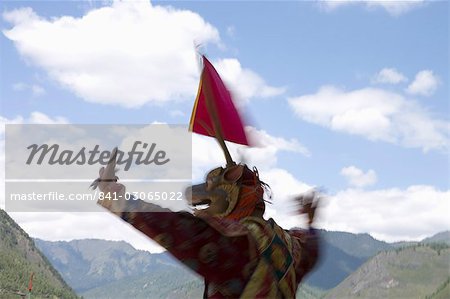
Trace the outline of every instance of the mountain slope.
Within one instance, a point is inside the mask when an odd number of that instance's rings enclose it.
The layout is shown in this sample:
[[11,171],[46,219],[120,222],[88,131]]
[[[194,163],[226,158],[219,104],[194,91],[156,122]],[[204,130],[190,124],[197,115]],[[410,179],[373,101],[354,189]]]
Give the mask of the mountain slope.
[[33,240],[22,230],[6,212],[0,209],[0,298],[8,298],[15,297],[14,293],[27,293],[29,278],[32,272],[34,273],[33,288],[32,292],[34,298],[50,297],[65,298],[78,298],[72,290],[48,261],[36,247]]
[[425,299],[446,299],[450,298],[450,278],[448,278],[442,285],[437,288],[435,292],[434,292],[430,295],[426,296]]
[[423,239],[421,242],[422,243],[445,243],[450,245],[450,231],[446,231],[435,234],[431,237]]
[[327,290],[331,289],[335,287],[360,266],[369,258],[375,255],[382,250],[388,250],[392,248],[391,244],[377,240],[367,234],[355,234],[343,232],[319,230],[322,242],[321,251],[321,257],[313,272],[308,275],[305,282],[312,286],[322,289]]
[[193,273],[181,266],[177,269],[169,269],[161,270],[137,276],[129,276],[108,284],[102,285],[86,292],[82,293],[83,297],[89,299],[134,298],[138,299],[151,298],[172,298],[177,299],[202,298],[203,292],[203,281]]
[[[63,241],[54,242],[50,241],[36,240],[37,244],[63,276],[84,298],[167,298],[201,298],[203,294],[203,280],[166,253],[154,254],[144,251],[137,250],[127,243],[123,242],[89,239],[83,240]],[[305,285],[298,290],[299,298],[318,298],[324,293],[319,289],[313,288]]]
[[349,255],[340,249],[332,245],[325,241],[322,241],[321,258],[312,273],[307,276],[305,282],[312,286],[327,290],[336,286],[366,261],[366,259]]
[[37,245],[49,258],[52,263],[62,274],[65,279],[85,298],[93,298],[97,299],[108,298],[192,298],[201,298],[203,293],[203,281],[191,271],[182,265],[167,253],[152,254],[146,251],[137,250],[127,243],[122,242],[92,239],[53,242],[49,241],[36,240]]
[[431,294],[442,291],[438,289],[449,279],[449,269],[450,247],[444,244],[420,244],[414,246],[383,252],[374,257],[367,262],[335,288],[328,293],[324,298],[423,298]]
[[[49,259],[54,266],[63,276],[66,281],[79,293],[85,293],[89,290],[100,287],[113,282],[117,282],[123,280],[128,281],[129,277],[139,275],[144,276],[148,274],[167,271],[178,272],[186,269],[167,253],[157,254],[152,254],[148,252],[136,250],[129,243],[102,240],[86,239],[82,240],[52,242],[40,240],[36,240],[36,244]],[[312,274],[305,281],[312,286],[321,289],[329,289],[334,287],[360,266],[367,259],[352,256],[324,241],[320,263]],[[155,279],[150,275],[149,280]]]
[[157,273],[163,270],[178,268],[176,262],[167,254],[152,254],[146,251],[137,250],[127,243],[123,241],[112,241],[92,239],[87,239],[83,240],[76,240],[68,242],[64,241],[53,242],[41,240],[36,240],[36,244],[49,259],[54,266],[62,275],[67,282],[79,293],[132,276],[143,275],[149,273]]
[[393,248],[391,244],[381,241],[375,239],[367,233],[361,234],[355,234],[346,232],[328,231],[324,230],[320,230],[321,235],[324,240],[328,243],[340,249],[349,255],[360,258],[364,258],[366,259],[375,255],[379,252],[383,250],[388,250]]
[[[129,277],[107,285],[92,289],[82,294],[85,299],[109,299],[134,298],[138,299],[151,298],[185,299],[200,298],[203,296],[204,284],[202,280],[191,272],[181,268],[179,271],[166,271],[148,274],[142,277]],[[318,289],[313,288],[303,284],[297,291],[297,298],[308,299],[314,299],[321,298],[325,292]]]

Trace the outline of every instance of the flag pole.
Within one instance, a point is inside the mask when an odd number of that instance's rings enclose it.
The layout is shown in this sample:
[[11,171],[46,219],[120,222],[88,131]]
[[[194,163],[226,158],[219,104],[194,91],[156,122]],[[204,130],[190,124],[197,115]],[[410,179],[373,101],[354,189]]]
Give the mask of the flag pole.
[[210,113],[214,131],[216,136],[216,138],[224,153],[227,165],[228,166],[236,165],[232,158],[226,145],[222,133],[222,129],[218,118],[218,114],[215,106],[212,100],[211,102],[212,97],[210,84],[209,80],[205,80],[204,76],[207,76],[206,72],[202,72],[202,79],[206,100],[206,106],[209,113]]

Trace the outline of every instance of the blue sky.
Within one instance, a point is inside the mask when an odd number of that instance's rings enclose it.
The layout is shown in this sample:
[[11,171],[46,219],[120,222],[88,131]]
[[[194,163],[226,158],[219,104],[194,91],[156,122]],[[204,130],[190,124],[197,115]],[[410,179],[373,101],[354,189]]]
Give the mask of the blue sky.
[[[195,95],[199,71],[195,69],[194,42],[200,42],[204,53],[211,59],[236,96],[238,101],[269,150],[258,152],[262,158],[249,159],[267,172],[267,183],[281,170],[292,186],[276,182],[274,188],[281,196],[290,195],[283,188],[298,190],[311,186],[325,186],[334,201],[324,215],[323,228],[367,232],[387,240],[418,238],[449,227],[448,220],[437,221],[449,208],[449,82],[448,2],[361,2],[357,4],[309,1],[305,2],[216,2],[158,1],[151,4],[143,2],[133,11],[126,8],[131,3],[87,2],[8,2],[2,2],[1,36],[1,115],[3,122],[41,122],[100,123],[188,123]],[[359,208],[369,215],[374,206],[389,206],[397,197],[402,203],[391,228],[378,226],[375,221],[386,211],[377,207],[372,224],[359,226],[357,217],[348,216],[351,224],[333,214],[346,214],[345,206]],[[419,211],[423,227],[396,228],[394,224]],[[113,13],[119,24],[132,31],[122,34],[109,13]],[[99,86],[91,86],[86,77],[99,80]],[[84,38],[83,32],[95,32],[91,40]],[[220,161],[212,161],[205,169],[215,167]],[[264,155],[271,161],[266,171]],[[171,56],[180,61],[181,65],[171,61]],[[148,24],[145,17],[156,18]],[[35,229],[37,235],[44,233]]]

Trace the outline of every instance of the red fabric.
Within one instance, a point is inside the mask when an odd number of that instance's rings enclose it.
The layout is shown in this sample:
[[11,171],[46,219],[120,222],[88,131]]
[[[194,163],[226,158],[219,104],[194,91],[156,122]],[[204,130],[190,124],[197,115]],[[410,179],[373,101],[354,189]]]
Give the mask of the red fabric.
[[[192,113],[190,124],[190,131],[203,135],[215,137],[215,133],[213,124],[211,117],[216,114],[222,131],[222,135],[225,140],[245,145],[249,145],[244,129],[243,124],[237,110],[234,105],[230,93],[211,63],[203,55],[203,70],[197,97]],[[215,112],[209,111],[206,101],[210,101]],[[205,91],[206,87],[210,90],[211,98],[206,97]]]
[[34,274],[33,272],[30,277],[28,289],[30,293],[32,290],[33,284],[33,280]]

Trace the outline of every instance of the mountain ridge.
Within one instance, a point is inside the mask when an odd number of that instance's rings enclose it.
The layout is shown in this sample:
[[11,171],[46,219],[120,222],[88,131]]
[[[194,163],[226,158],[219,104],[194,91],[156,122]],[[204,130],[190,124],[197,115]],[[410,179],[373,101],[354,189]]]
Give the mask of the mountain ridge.
[[157,254],[152,254],[146,251],[136,249],[124,241],[111,241],[98,239],[63,241],[54,242],[37,239],[36,244],[49,258],[52,263],[60,272],[67,281],[77,292],[81,293],[98,286],[119,280],[128,276],[145,274],[147,272],[157,270],[162,267],[173,267],[175,261],[165,255]]
[[[53,241],[36,240],[36,244],[48,255],[50,260],[77,292],[88,298],[100,298],[104,295],[113,295],[127,287],[133,286],[133,296],[144,297],[148,295],[147,291],[153,291],[155,296],[168,297],[179,295],[169,286],[175,285],[184,290],[185,295],[197,295],[203,284],[196,274],[188,270],[166,252],[153,254],[143,250],[137,250],[131,245],[124,241],[113,241],[94,239],[82,239],[67,241]],[[353,234],[345,232],[336,232],[320,230],[323,244],[322,258],[315,270],[306,277],[305,281],[304,296],[309,293],[318,294],[324,294],[320,290],[332,289],[344,280],[378,252],[393,250],[397,249],[389,243],[377,240],[367,234]],[[148,289],[149,284],[164,281],[172,282],[168,286],[161,286],[153,290]],[[67,267],[71,263],[75,264],[76,268]],[[176,280],[175,277],[183,277],[181,282]],[[77,277],[85,277],[78,281]],[[110,277],[103,276],[106,272]],[[66,255],[72,256],[70,260]],[[146,290],[142,289],[147,284]],[[139,262],[132,260],[137,258]]]

